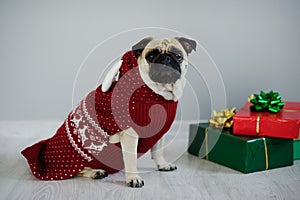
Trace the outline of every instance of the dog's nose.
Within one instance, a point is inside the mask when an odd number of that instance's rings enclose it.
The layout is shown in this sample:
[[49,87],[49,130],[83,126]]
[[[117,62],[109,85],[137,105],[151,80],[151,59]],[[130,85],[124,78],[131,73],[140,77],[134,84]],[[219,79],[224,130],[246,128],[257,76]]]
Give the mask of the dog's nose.
[[164,60],[163,58],[164,62],[165,65],[171,64],[172,59],[171,58],[170,56],[166,55],[164,55]]
[[180,66],[170,55],[166,54],[162,54],[158,60],[157,59],[157,63],[170,67],[169,69],[174,70],[180,73],[181,75],[181,70]]

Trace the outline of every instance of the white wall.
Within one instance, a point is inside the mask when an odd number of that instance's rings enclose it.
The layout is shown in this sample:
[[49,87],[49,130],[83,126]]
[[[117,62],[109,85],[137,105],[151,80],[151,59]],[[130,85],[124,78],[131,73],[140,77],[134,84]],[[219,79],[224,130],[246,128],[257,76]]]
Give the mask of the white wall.
[[[284,99],[291,101],[300,101],[299,85],[300,65],[300,1],[293,0],[211,1],[162,1],[158,0],[144,1],[97,1],[35,1],[31,0],[23,1],[1,0],[0,5],[0,89],[1,93],[0,120],[33,120],[64,119],[72,107],[72,93],[74,80],[81,63],[91,50],[98,44],[112,35],[128,29],[140,27],[161,27],[173,29],[189,35],[200,43],[208,51],[218,67],[225,85],[228,107],[241,107],[246,101],[248,95],[261,89],[266,90],[273,89],[280,92]],[[203,79],[197,80],[198,76],[191,70],[188,75],[191,85],[196,92],[199,99],[200,118],[205,119],[210,116],[211,104],[209,94]],[[181,104],[185,109],[183,119],[196,119],[193,101],[189,101],[191,93],[187,92]],[[115,52],[121,51],[116,41],[108,51],[110,55],[118,56]],[[142,38],[122,42],[130,48],[132,44]],[[105,71],[107,67],[99,63],[98,73]],[[87,84],[91,81],[87,78]],[[93,84],[99,80],[93,80]],[[93,87],[89,85],[85,88]]]

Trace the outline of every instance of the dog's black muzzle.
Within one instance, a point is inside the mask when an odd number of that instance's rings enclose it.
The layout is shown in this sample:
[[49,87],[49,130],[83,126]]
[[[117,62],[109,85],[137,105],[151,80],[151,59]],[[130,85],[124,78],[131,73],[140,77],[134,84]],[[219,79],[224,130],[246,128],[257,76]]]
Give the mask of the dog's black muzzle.
[[162,54],[155,54],[155,51],[154,54],[146,57],[147,60],[150,66],[150,68],[149,75],[152,80],[159,83],[174,83],[180,78],[181,74],[180,62],[174,55],[166,53]]

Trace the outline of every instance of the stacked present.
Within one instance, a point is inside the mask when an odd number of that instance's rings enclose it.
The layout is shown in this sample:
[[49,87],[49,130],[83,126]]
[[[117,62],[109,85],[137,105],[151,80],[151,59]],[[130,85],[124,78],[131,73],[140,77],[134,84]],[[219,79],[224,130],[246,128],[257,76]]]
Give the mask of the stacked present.
[[262,92],[259,94],[255,94],[250,97],[248,102],[237,112],[233,109],[225,109],[220,112],[213,111],[213,116],[208,122],[210,123],[191,124],[190,128],[189,145],[188,152],[192,154],[237,170],[246,173],[292,165],[294,159],[300,158],[300,140],[298,140],[300,127],[300,102],[281,102],[281,96],[276,92],[271,91],[268,93]]

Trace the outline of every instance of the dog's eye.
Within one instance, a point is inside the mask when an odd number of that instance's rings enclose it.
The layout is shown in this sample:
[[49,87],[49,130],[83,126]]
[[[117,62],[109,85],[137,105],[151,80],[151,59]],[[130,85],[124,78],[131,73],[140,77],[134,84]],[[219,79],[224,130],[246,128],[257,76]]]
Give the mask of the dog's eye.
[[160,55],[160,50],[156,49],[152,50],[154,51],[149,52],[147,56],[146,55],[146,60],[150,62],[153,62],[155,58],[159,55]]
[[178,49],[174,47],[171,47],[169,51],[169,52],[173,57],[175,59],[180,63],[182,63],[183,59],[184,59],[183,56],[182,52]]
[[175,56],[177,60],[181,63],[183,60],[183,56],[180,54],[176,54]]

